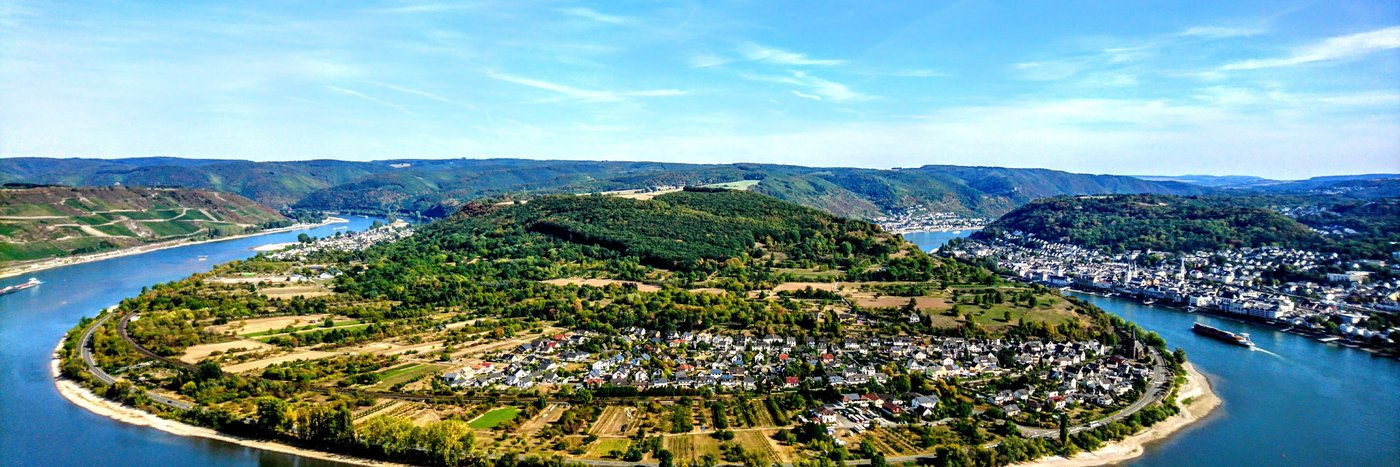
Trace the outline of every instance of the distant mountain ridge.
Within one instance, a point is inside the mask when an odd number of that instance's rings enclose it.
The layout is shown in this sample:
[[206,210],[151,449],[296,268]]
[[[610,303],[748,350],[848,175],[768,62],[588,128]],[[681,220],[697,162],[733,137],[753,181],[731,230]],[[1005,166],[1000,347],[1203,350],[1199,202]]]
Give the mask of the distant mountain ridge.
[[410,159],[361,162],[328,160],[281,162],[256,162],[237,160],[158,158],[101,159],[12,158],[0,160],[0,183],[13,182],[100,186],[117,184],[140,186],[176,186],[234,192],[275,208],[290,206],[311,209],[405,214],[444,217],[465,201],[483,197],[509,198],[552,193],[574,193],[702,184],[743,180],[760,180],[751,190],[846,217],[869,218],[919,206],[977,216],[997,216],[1036,198],[1055,195],[1133,193],[1200,194],[1210,189],[1184,183],[1151,181],[1128,176],[1079,174],[1045,169],[1022,169],[936,165],[896,169],[827,168],[769,164],[694,164],[641,162],[502,159]]

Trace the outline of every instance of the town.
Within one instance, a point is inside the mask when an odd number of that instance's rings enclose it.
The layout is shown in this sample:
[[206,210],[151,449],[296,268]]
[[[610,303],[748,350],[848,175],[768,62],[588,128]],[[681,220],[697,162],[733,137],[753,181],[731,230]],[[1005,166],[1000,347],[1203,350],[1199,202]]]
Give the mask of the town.
[[[988,241],[966,240],[948,248],[947,253],[958,257],[994,259],[999,268],[1025,280],[1055,287],[1126,296],[1150,302],[1182,307],[1189,311],[1204,311],[1271,324],[1284,330],[1313,335],[1326,342],[1341,340],[1344,345],[1382,347],[1399,333],[1394,325],[1393,315],[1400,310],[1400,280],[1372,280],[1373,274],[1361,267],[1382,268],[1385,262],[1343,262],[1337,255],[1274,247],[1246,248],[1176,254],[1148,251],[1130,251],[1116,255],[1012,232],[1011,237]],[[1341,268],[1345,272],[1321,273],[1316,271]]]
[[[440,376],[443,383],[454,388],[526,389],[538,386],[623,387],[650,389],[701,390],[694,393],[743,392],[767,392],[807,386],[849,390],[890,383],[893,375],[920,374],[927,378],[985,382],[998,377],[1018,377],[1029,373],[1042,384],[988,389],[978,399],[1012,417],[1024,411],[1061,411],[1069,407],[1114,407],[1125,402],[1130,394],[1142,390],[1153,370],[1139,345],[1129,345],[1141,360],[1131,360],[1112,353],[1114,349],[1096,341],[1064,343],[907,336],[839,340],[811,337],[749,336],[683,332],[666,333],[633,328],[614,336],[584,331],[542,337],[513,348],[479,356],[476,363],[461,366]],[[849,392],[814,413],[823,423],[847,429],[862,426],[879,417],[896,419],[907,413],[919,418],[937,417],[938,396],[903,391],[899,396],[878,397]]]
[[978,229],[990,222],[990,219],[979,217],[968,217],[952,212],[932,210],[929,206],[920,205],[882,216],[876,217],[870,220],[881,226],[884,230],[895,233],[904,233],[926,231],[949,231]]
[[277,251],[266,253],[267,258],[278,261],[303,259],[312,254],[331,251],[359,251],[377,244],[392,242],[412,235],[414,231],[411,225],[402,220],[396,220],[386,225],[376,222],[372,228],[358,232],[338,232],[334,235],[321,238],[306,237],[300,242]]

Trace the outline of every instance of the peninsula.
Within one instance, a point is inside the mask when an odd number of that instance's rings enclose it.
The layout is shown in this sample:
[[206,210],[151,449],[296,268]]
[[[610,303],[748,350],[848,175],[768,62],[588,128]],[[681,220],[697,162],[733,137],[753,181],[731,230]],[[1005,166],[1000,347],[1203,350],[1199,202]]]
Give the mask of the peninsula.
[[[401,225],[330,237],[216,267],[213,271],[151,289],[74,328],[57,353],[60,374],[113,402],[241,439],[268,440],[384,462],[463,465],[556,459],[589,463],[823,465],[837,461],[877,465],[924,460],[941,464],[1002,465],[1111,447],[1116,453],[1203,415],[1209,387],[1159,336],[1052,289],[1008,281],[973,263],[932,256],[869,223],[845,219],[752,193],[705,188],[640,199],[612,196],[543,196],[512,206],[468,204],[449,218],[417,228]],[[68,397],[98,411],[112,409],[69,386]]]

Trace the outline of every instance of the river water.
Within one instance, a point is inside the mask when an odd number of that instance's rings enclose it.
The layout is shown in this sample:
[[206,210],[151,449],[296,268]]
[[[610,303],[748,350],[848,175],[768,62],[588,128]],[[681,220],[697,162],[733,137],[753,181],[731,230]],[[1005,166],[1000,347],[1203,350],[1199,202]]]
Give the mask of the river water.
[[[1225,403],[1209,417],[1166,440],[1148,445],[1145,455],[1128,463],[1142,466],[1365,465],[1400,465],[1400,363],[1361,352],[1223,319],[1137,304],[1119,299],[1084,296],[1096,305],[1163,335],[1171,346],[1185,349],[1190,360],[1209,377]],[[34,273],[45,285],[0,298],[0,430],[0,465],[30,466],[85,465],[213,465],[320,466],[334,463],[247,448],[217,441],[171,435],[149,428],[129,425],[93,414],[68,402],[58,394],[50,377],[49,360],[54,345],[78,320],[139,292],[143,286],[180,279],[220,263],[253,255],[253,246],[294,240],[299,231],[183,247]],[[1188,331],[1193,321],[1202,321],[1227,330],[1250,333],[1260,348],[1252,351],[1198,336]],[[904,235],[927,251],[969,232]],[[362,230],[373,220],[353,217],[349,229]],[[304,231],[315,236],[332,235],[334,226]],[[21,282],[31,276],[0,280],[0,286]]]
[[138,294],[144,286],[177,280],[212,268],[217,264],[254,255],[253,247],[273,243],[294,242],[300,232],[319,237],[368,228],[374,219],[352,216],[349,222],[308,229],[187,246],[71,266],[0,280],[0,286],[20,283],[32,276],[43,281],[43,285],[0,298],[0,466],[205,465],[319,466],[338,464],[248,448],[219,441],[171,435],[155,429],[124,424],[92,413],[68,402],[56,390],[49,369],[52,350],[64,333],[85,316],[94,316],[102,309]]

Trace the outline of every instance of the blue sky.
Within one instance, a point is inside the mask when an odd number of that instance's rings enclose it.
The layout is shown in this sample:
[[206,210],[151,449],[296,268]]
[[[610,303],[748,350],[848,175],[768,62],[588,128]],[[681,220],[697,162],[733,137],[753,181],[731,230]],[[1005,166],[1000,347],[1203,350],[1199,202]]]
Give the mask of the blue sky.
[[85,157],[168,156],[244,158],[258,160],[483,157],[785,163],[828,166],[905,167],[932,163],[1052,168],[1080,172],[1134,174],[1253,174],[1287,179],[1338,173],[1400,172],[1400,3],[1392,1],[1066,2],[604,2],[241,2],[236,6],[199,2],[39,2],[0,0],[0,155]]

